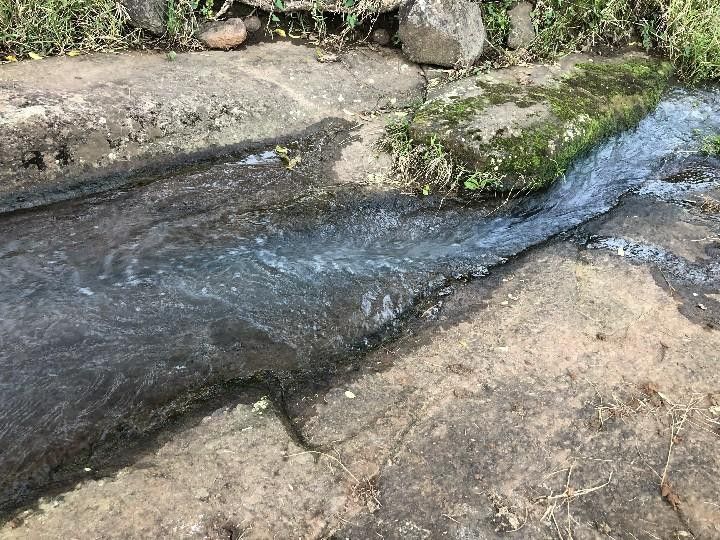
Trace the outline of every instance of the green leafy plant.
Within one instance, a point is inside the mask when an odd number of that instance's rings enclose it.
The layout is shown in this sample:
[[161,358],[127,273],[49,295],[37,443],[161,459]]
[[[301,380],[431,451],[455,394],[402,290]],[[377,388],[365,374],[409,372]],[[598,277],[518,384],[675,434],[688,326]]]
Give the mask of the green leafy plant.
[[388,153],[394,158],[392,175],[399,184],[411,187],[426,196],[436,192],[445,195],[464,189],[471,192],[486,192],[499,185],[500,179],[487,172],[483,173],[470,170],[446,151],[440,142],[433,136],[428,143],[419,144],[412,140],[409,133],[409,123],[406,117],[388,123],[384,134],[378,144],[378,148]]
[[537,57],[550,57],[580,49],[588,49],[602,45],[622,45],[638,40],[647,51],[653,50],[668,56],[674,63],[681,78],[693,82],[709,79],[720,78],[720,2],[708,0],[538,0],[533,13],[534,21],[539,33],[530,51]]
[[720,134],[716,134],[714,135],[710,135],[704,138],[701,145],[700,150],[702,154],[711,156],[715,156],[720,157]]
[[194,0],[192,3],[193,10],[197,11],[200,16],[205,19],[212,19],[214,16],[214,10],[213,12],[214,4],[214,0],[204,0],[201,5],[201,0]]
[[[194,35],[197,30],[197,22],[195,14],[195,10],[198,6],[197,0],[168,0],[167,6],[166,25],[166,39],[173,44],[184,48],[191,47],[194,43]],[[210,0],[209,7],[212,7],[212,0]]]
[[501,47],[506,43],[510,28],[510,19],[507,11],[516,3],[512,0],[495,0],[497,1],[483,2],[481,5],[483,16],[483,20],[487,34],[487,38],[490,43],[497,47]]

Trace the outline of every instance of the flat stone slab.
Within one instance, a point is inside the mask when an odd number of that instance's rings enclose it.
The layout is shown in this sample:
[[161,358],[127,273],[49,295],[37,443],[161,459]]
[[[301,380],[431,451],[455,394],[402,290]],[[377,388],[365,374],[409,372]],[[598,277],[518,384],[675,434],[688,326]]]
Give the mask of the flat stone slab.
[[318,63],[314,49],[285,42],[259,44],[242,51],[180,54],[171,62],[164,55],[141,53],[54,58],[3,66],[0,77],[0,212],[35,206],[118,185],[129,174],[155,164],[171,163],[180,157],[198,153],[213,154],[224,148],[296,135],[330,117],[351,119],[358,113],[421,97],[425,85],[421,69],[404,59],[398,51],[358,49],[343,55],[337,63]]
[[409,126],[409,135],[415,143],[431,147],[435,154],[446,154],[459,163],[458,169],[464,172],[459,179],[467,190],[527,191],[542,188],[561,176],[574,159],[591,148],[606,136],[633,126],[656,105],[671,75],[671,65],[637,53],[610,58],[570,55],[555,65],[516,66],[463,79],[430,90],[427,100],[417,111]]
[[[170,435],[121,470],[104,476],[93,469],[77,487],[47,499],[0,527],[1,540],[76,538],[183,538],[194,539],[341,538],[434,539],[557,538],[557,529],[576,538],[693,538],[717,538],[720,533],[720,509],[708,502],[719,498],[717,436],[705,419],[720,387],[717,365],[720,333],[681,314],[679,302],[697,312],[692,291],[670,278],[676,293],[649,267],[609,252],[583,249],[571,243],[556,242],[529,253],[494,277],[493,285],[481,280],[461,287],[443,306],[443,316],[388,348],[380,348],[361,364],[325,387],[288,396],[289,409],[303,411],[300,424],[307,439],[324,447],[324,455],[310,453],[295,444],[261,394],[226,407]],[[644,213],[636,206],[624,207],[595,233],[631,234],[670,248],[687,243],[689,225],[700,226],[688,209],[672,205],[643,203]],[[677,511],[661,494],[659,477],[667,461],[672,418],[681,418],[689,404],[688,416],[670,458],[668,477],[682,504]],[[709,219],[696,234],[708,238],[699,248],[711,246],[719,224]]]

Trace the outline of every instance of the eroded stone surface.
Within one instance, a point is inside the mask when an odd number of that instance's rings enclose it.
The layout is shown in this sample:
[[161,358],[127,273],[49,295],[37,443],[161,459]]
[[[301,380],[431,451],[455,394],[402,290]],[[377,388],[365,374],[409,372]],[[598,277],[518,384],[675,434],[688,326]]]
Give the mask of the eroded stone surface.
[[357,49],[343,56],[340,62],[318,63],[313,49],[286,43],[260,44],[242,52],[208,52],[181,54],[171,63],[163,55],[134,53],[46,59],[41,62],[5,66],[0,74],[0,190],[0,212],[66,198],[112,185],[111,172],[121,176],[153,163],[163,163],[194,152],[216,152],[228,146],[292,136],[329,117],[352,118],[353,114],[420,98],[424,86],[421,70],[404,59],[398,51]]
[[[719,535],[718,495],[717,417],[710,410],[720,402],[720,332],[677,310],[686,300],[683,281],[656,279],[651,265],[640,265],[612,251],[587,251],[574,244],[555,243],[529,253],[496,275],[464,287],[446,301],[437,320],[368,356],[357,370],[340,376],[314,391],[301,390],[287,397],[307,439],[322,447],[323,455],[307,453],[292,442],[266,401],[228,406],[181,432],[115,475],[87,481],[0,528],[1,539],[182,537],[187,538],[354,538],[503,538],[513,531],[522,538],[543,539],[570,535],[576,538],[713,538]],[[629,227],[600,219],[589,230],[635,238],[684,239],[712,248],[718,222],[692,208],[671,212],[676,221],[663,221],[665,231],[653,232],[665,206],[654,204]],[[680,501],[674,506],[660,491],[660,478],[667,462],[666,477]],[[637,200],[617,209],[616,216],[636,213]],[[687,416],[669,453],[669,440],[686,412]]]
[[135,27],[147,30],[156,35],[161,35],[165,33],[167,2],[164,0],[122,0],[121,3],[126,9],[132,23]]
[[514,50],[528,47],[532,42],[536,35],[531,15],[534,7],[528,2],[520,2],[509,11],[508,14],[510,21],[510,26],[507,47]]

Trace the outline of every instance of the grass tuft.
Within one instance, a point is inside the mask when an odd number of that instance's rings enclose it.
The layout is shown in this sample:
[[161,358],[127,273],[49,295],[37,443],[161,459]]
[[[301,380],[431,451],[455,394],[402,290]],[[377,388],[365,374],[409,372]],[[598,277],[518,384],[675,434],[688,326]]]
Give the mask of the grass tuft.
[[701,153],[708,156],[713,156],[720,157],[720,135],[711,135],[704,138],[701,145]]
[[3,56],[12,55],[19,57],[28,57],[31,53],[44,56],[54,54],[63,54],[73,50],[86,51],[113,51],[126,48],[137,41],[139,33],[131,30],[128,25],[129,19],[124,8],[114,0],[0,0],[0,52]]
[[601,46],[619,46],[633,42],[641,44],[646,50],[658,52],[668,57],[675,65],[678,76],[689,82],[720,78],[720,2],[708,0],[538,0],[534,12],[535,24],[538,30],[538,35],[530,50],[538,57],[550,57],[576,50],[587,50]]
[[393,166],[392,173],[396,182],[426,195],[437,194],[444,196],[460,191],[471,192],[486,192],[500,185],[500,179],[487,172],[470,170],[448,152],[435,137],[424,143],[418,143],[411,138],[407,118],[389,122],[378,144],[379,149],[385,151],[393,157]]
[[720,78],[720,2],[708,0],[669,0],[669,5],[664,14],[664,31],[660,36],[661,45],[675,65],[680,75],[690,81]]

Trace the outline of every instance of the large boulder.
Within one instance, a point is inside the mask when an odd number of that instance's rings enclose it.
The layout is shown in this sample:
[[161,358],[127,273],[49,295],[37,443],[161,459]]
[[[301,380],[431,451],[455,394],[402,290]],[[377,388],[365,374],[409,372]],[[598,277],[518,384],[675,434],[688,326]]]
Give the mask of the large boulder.
[[567,56],[557,65],[516,66],[463,79],[430,90],[427,101],[417,110],[409,126],[409,136],[421,156],[428,154],[422,149],[432,147],[436,155],[450,156],[458,166],[457,170],[466,172],[471,178],[456,177],[456,181],[473,191],[483,189],[519,193],[543,188],[562,175],[575,159],[607,136],[634,125],[656,105],[673,71],[670,64],[635,53],[612,58],[591,57],[580,55]]
[[524,48],[528,48],[535,38],[536,34],[535,28],[532,19],[533,6],[527,2],[520,2],[508,12],[510,21],[510,25],[507,45],[509,49],[515,50]]
[[121,0],[122,4],[125,8],[133,25],[138,28],[144,29],[156,35],[161,35],[165,33],[166,29],[167,0]]
[[399,35],[402,42],[403,51],[410,60],[418,63],[429,64],[447,67],[468,66],[476,62],[482,55],[486,41],[486,33],[479,4],[466,0],[411,0],[400,8],[399,17]]
[[207,47],[211,49],[219,49],[228,50],[241,44],[247,39],[247,30],[242,19],[238,18],[231,18],[226,20],[209,22],[203,25],[198,36],[199,40]]

